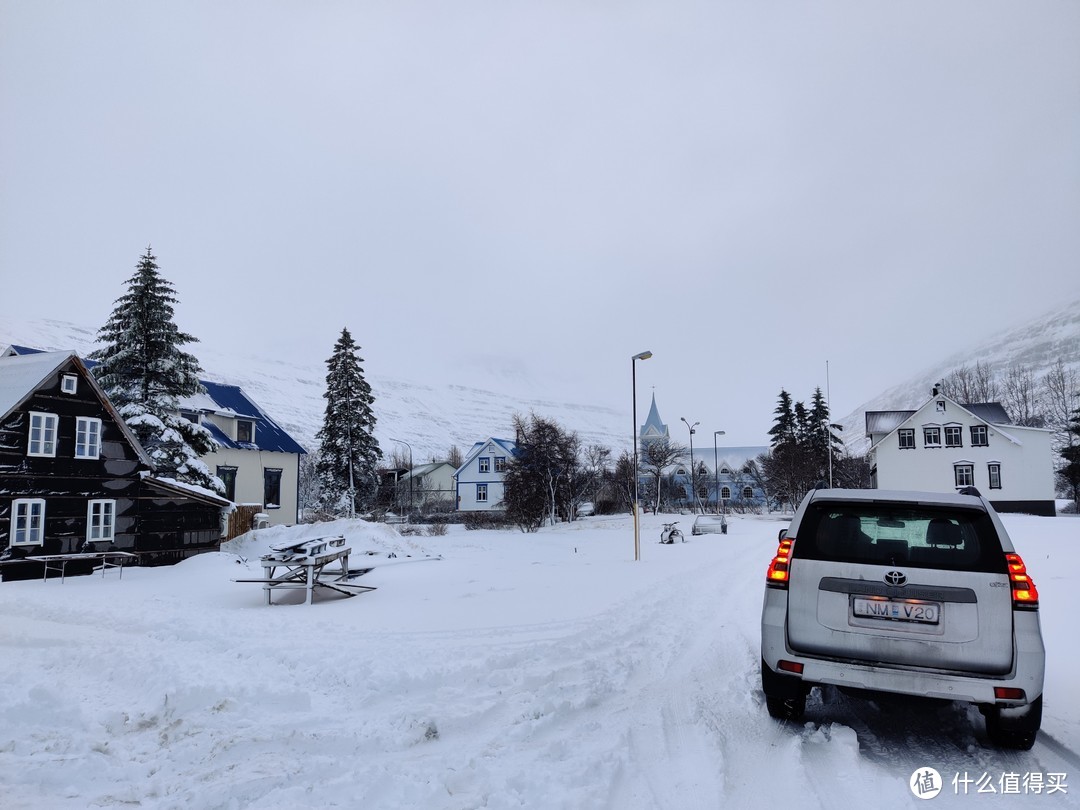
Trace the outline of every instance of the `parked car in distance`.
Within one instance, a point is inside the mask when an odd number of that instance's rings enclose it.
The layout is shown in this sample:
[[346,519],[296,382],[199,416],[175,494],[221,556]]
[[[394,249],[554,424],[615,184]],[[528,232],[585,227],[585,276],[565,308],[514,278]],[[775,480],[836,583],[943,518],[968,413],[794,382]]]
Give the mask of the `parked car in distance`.
[[1038,610],[1038,593],[995,510],[973,487],[958,494],[872,490],[814,490],[803,498],[768,570],[762,614],[761,683],[770,715],[790,721],[801,717],[811,688],[832,685],[856,695],[879,692],[975,703],[984,717],[988,737],[995,746],[1030,750],[1041,724],[1045,655]]
[[727,523],[725,515],[698,515],[695,520],[691,530],[692,535],[700,535],[709,533],[722,534],[727,534]]
[[592,516],[595,512],[595,505],[591,502],[583,502],[577,506],[577,516]]

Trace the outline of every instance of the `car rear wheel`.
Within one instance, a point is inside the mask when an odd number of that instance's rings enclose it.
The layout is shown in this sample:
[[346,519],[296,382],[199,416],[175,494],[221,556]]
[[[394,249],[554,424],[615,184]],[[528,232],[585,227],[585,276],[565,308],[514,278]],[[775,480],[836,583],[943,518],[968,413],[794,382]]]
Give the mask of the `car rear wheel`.
[[1041,724],[1042,706],[1042,695],[1027,706],[1015,709],[995,706],[984,709],[987,735],[996,747],[1023,750],[1030,750],[1033,746]]
[[762,659],[761,664],[762,688],[770,716],[783,720],[799,720],[805,711],[808,688],[797,678],[778,674],[772,671]]

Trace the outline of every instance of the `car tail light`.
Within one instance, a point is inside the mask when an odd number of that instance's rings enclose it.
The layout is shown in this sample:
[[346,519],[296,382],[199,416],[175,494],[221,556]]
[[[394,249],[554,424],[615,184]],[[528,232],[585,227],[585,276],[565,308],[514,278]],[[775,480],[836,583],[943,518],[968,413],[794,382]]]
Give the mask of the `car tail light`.
[[1012,593],[1013,609],[1037,610],[1039,598],[1037,588],[1027,572],[1026,567],[1021,557],[1014,553],[1006,553],[1006,558]]
[[778,661],[778,670],[800,675],[803,673],[804,667],[802,663],[785,660],[782,659]]
[[777,552],[769,566],[767,573],[767,586],[787,589],[789,577],[789,567],[794,538],[786,538],[780,542]]
[[994,691],[996,700],[1026,700],[1025,690],[1019,688],[1001,687],[995,687]]

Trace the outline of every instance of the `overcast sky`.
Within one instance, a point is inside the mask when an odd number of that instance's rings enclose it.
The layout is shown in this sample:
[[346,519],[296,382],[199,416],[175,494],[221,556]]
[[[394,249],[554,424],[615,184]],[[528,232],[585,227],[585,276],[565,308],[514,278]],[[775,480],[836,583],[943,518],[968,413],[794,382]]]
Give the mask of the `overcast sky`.
[[370,375],[490,386],[494,375],[534,393],[630,409],[630,355],[648,349],[655,357],[638,366],[639,422],[654,385],[663,416],[682,441],[680,416],[727,432],[730,444],[764,444],[780,387],[806,402],[828,376],[837,416],[955,351],[1080,295],[1080,3],[1073,0],[633,2],[51,2],[0,0],[0,311],[100,327],[148,243],[181,299],[176,323],[210,346],[310,363],[320,372],[342,327],[352,330]]

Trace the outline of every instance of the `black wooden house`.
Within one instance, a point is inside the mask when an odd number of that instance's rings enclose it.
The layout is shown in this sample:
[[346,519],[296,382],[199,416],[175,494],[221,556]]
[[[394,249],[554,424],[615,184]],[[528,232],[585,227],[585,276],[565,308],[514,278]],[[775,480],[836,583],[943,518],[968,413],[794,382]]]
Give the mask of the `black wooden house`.
[[[0,358],[0,552],[9,559],[25,556],[113,550],[135,552],[141,565],[173,563],[194,554],[219,548],[224,516],[233,504],[213,493],[154,475],[153,463],[79,357],[71,352],[45,352]],[[3,565],[4,579],[22,578],[41,566],[29,562]]]

